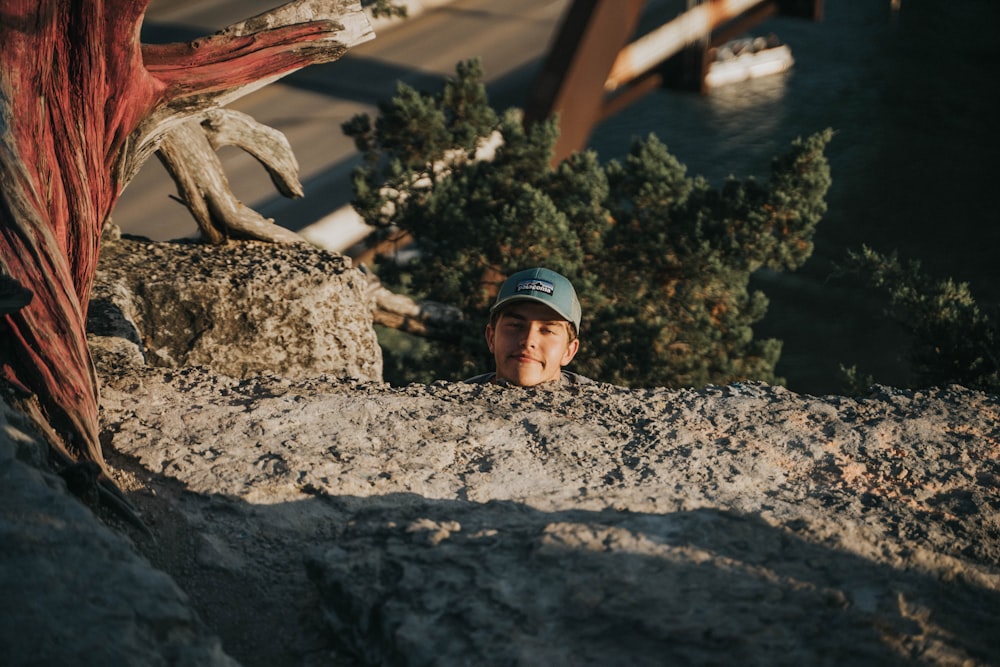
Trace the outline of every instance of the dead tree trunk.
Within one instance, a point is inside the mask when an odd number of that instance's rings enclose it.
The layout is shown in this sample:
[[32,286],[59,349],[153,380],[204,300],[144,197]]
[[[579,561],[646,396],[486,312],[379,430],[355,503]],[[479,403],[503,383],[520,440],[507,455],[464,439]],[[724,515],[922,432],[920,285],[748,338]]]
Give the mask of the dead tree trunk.
[[348,48],[374,37],[358,0],[298,0],[190,43],[142,46],[138,32],[149,0],[0,0],[0,276],[33,292],[32,299],[12,298],[0,313],[0,379],[9,398],[34,419],[64,460],[104,463],[98,436],[98,387],[85,336],[86,309],[98,258],[100,232],[125,184],[176,129],[192,121],[200,123],[212,111],[305,65],[339,59]]

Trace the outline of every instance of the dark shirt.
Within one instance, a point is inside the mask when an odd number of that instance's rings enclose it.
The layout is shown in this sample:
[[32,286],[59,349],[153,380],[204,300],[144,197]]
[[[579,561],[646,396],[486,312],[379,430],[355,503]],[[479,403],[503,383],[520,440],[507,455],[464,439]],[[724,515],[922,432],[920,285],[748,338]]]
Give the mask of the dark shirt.
[[[536,385],[546,387],[553,385],[558,386],[564,384],[589,384],[594,382],[592,379],[566,370],[561,370],[561,379]],[[485,384],[495,382],[498,384],[514,384],[506,380],[496,380],[496,372],[490,372],[468,378],[463,382],[471,384]]]

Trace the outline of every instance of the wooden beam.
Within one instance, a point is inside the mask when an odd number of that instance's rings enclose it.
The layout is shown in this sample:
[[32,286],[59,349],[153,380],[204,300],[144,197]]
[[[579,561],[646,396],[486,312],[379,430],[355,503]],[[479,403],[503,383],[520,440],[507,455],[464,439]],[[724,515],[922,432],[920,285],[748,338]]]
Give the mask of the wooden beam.
[[719,46],[738,37],[755,25],[779,13],[779,8],[776,2],[764,2],[714,32],[710,41],[711,46]]
[[546,119],[555,113],[559,114],[560,134],[555,147],[554,163],[560,162],[573,152],[581,150],[586,146],[592,128],[601,117],[605,98],[604,83],[617,56],[635,31],[645,0],[575,0],[566,14],[540,74],[536,80],[526,102],[524,119],[526,124]]
[[823,13],[823,0],[706,0],[693,6],[664,25],[629,43],[645,3],[641,0],[574,0],[566,15],[525,104],[524,123],[529,124],[559,114],[560,135],[555,148],[553,162],[557,164],[573,152],[585,149],[592,127],[661,85],[703,91],[708,65],[708,47],[726,40],[777,13],[820,21]]
[[760,4],[763,0],[710,0],[696,6],[623,48],[616,59],[604,85],[606,92],[612,92],[639,76],[657,67],[684,48],[707,38],[714,29]]

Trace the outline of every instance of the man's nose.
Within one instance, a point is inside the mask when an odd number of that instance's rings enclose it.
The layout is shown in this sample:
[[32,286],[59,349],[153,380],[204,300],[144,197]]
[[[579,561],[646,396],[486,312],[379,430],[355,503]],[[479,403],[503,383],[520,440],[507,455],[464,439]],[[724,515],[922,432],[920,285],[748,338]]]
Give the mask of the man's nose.
[[524,344],[528,347],[535,347],[539,341],[540,333],[539,328],[532,326],[530,326],[525,329],[524,338]]

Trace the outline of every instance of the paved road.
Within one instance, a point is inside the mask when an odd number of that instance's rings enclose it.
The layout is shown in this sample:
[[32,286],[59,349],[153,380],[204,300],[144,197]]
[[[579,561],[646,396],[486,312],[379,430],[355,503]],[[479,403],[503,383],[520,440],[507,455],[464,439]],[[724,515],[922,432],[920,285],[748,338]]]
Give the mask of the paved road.
[[[477,55],[483,61],[492,104],[500,108],[522,105],[555,29],[570,0],[460,0],[427,11],[394,27],[378,31],[376,39],[353,50],[338,62],[310,67],[249,95],[231,106],[286,134],[298,159],[306,197],[291,202],[278,195],[263,169],[248,155],[230,147],[220,152],[234,191],[241,200],[286,227],[301,231],[349,202],[350,196],[349,174],[357,158],[352,142],[341,132],[340,125],[359,112],[374,115],[378,101],[390,98],[401,80],[419,89],[439,91],[442,79],[454,73],[455,63]],[[175,187],[158,161],[150,160],[124,192],[112,217],[124,232],[165,240],[196,234],[196,226],[185,208],[174,199]],[[153,0],[144,25],[143,40],[149,42],[181,41],[207,34],[279,4],[278,0],[220,0],[192,3],[187,0]]]

